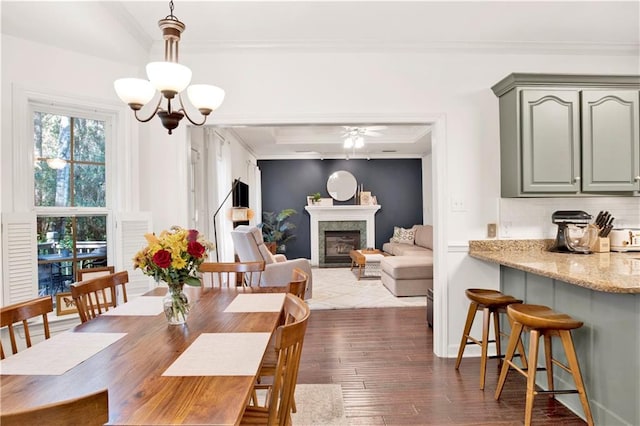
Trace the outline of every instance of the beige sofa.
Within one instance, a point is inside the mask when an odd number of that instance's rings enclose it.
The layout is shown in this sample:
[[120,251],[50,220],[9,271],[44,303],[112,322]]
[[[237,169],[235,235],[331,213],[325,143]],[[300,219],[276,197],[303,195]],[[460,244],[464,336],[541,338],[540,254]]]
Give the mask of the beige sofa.
[[428,289],[433,290],[433,230],[431,225],[416,225],[412,228],[414,232],[414,238],[412,242],[405,239],[402,243],[391,240],[383,245],[383,251],[390,255],[381,260],[381,281],[390,292],[396,296],[427,296]]

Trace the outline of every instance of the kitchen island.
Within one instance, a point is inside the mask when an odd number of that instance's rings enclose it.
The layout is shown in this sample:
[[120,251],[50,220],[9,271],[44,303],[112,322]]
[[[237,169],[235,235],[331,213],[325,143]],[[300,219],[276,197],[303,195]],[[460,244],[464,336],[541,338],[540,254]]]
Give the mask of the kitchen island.
[[[500,290],[521,299],[526,303],[545,305],[584,322],[584,326],[572,333],[595,423],[602,425],[640,425],[640,253],[596,253],[587,255],[548,252],[553,240],[485,240],[469,242],[469,255],[474,258],[500,265]],[[573,382],[569,374],[559,368],[553,368],[557,388],[573,388]],[[558,395],[557,399],[583,417],[582,410],[577,395]],[[556,344],[553,348],[554,356],[565,362],[561,344]],[[538,376],[537,383],[545,389],[546,379],[542,371]],[[538,404],[545,396],[537,396]]]

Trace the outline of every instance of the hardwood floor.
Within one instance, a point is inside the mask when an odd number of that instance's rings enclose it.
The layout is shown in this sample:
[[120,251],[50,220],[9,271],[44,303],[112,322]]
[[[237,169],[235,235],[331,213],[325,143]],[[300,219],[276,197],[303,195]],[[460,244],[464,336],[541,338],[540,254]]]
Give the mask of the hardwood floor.
[[[374,309],[312,311],[304,343],[298,383],[334,383],[342,385],[346,415],[352,425],[499,425],[517,425],[523,423],[526,385],[525,378],[514,372],[510,372],[500,401],[494,401],[494,393],[499,373],[496,359],[489,361],[485,391],[479,390],[479,358],[464,358],[458,372],[454,369],[455,359],[438,358],[433,353],[432,330],[426,326],[425,308],[380,308]],[[584,425],[583,421],[561,404],[547,396],[541,395],[536,397],[534,405],[534,425]]]

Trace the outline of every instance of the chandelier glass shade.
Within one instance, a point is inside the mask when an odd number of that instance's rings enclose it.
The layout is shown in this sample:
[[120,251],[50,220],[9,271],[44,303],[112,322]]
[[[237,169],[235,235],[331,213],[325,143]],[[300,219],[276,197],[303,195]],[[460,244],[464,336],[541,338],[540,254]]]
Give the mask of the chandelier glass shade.
[[[184,117],[195,126],[202,126],[206,121],[208,116],[222,104],[225,94],[224,90],[215,86],[203,84],[190,85],[192,74],[191,70],[178,62],[178,47],[181,34],[185,29],[185,25],[173,15],[173,1],[170,1],[170,15],[159,21],[158,25],[162,31],[165,44],[165,60],[147,64],[146,69],[148,80],[137,78],[124,78],[114,81],[114,87],[118,97],[132,109],[137,120],[141,122],[147,122],[157,115],[170,135],[179,124],[180,120]],[[196,121],[189,116],[183,104],[182,92],[186,90],[190,103],[198,110],[202,117],[200,121]],[[149,116],[141,118],[137,113],[156,96],[157,92],[161,93],[159,100]],[[179,104],[178,110],[173,104],[176,97]],[[164,99],[166,107],[161,107]]]

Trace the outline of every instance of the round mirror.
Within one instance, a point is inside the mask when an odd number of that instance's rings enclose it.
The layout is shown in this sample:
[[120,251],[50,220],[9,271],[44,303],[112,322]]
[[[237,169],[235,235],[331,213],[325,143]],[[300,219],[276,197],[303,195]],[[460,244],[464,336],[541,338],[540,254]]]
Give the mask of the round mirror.
[[355,195],[357,187],[357,182],[354,176],[348,171],[340,170],[342,171],[337,171],[331,174],[327,182],[327,191],[332,198],[338,201],[347,201]]

